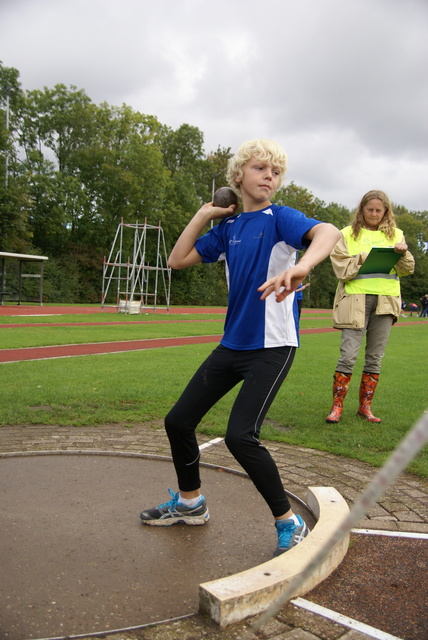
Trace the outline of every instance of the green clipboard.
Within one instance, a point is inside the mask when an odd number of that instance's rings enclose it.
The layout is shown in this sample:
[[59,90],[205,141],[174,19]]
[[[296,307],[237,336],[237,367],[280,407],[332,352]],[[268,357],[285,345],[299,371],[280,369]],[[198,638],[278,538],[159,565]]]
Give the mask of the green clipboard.
[[373,247],[369,253],[365,261],[360,268],[358,273],[363,274],[380,273],[389,274],[391,270],[395,265],[401,256],[402,254],[395,252],[393,247]]

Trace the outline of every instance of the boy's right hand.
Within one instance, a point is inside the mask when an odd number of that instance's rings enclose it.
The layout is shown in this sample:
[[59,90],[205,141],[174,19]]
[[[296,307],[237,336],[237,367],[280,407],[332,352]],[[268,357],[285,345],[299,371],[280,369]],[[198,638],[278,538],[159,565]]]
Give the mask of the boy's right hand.
[[214,206],[213,201],[205,204],[201,207],[197,213],[197,215],[201,215],[207,219],[207,221],[226,218],[232,216],[238,211],[239,205],[232,205],[226,208]]
[[168,266],[174,269],[180,269],[202,263],[202,259],[195,247],[195,243],[200,234],[204,229],[212,220],[225,218],[234,215],[237,205],[232,205],[228,208],[216,207],[211,202],[203,205],[189,222],[185,229],[184,229],[172,250],[168,260]]

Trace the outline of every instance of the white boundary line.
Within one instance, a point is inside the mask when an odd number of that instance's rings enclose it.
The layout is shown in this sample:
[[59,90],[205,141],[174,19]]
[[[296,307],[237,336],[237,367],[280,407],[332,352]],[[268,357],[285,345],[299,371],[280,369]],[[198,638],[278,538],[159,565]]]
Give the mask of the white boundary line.
[[352,529],[351,533],[366,535],[371,535],[386,536],[402,538],[412,538],[417,539],[428,540],[428,534],[424,533],[410,532],[388,531],[381,530],[359,529]]
[[223,441],[224,439],[225,438],[218,437],[203,444],[199,446],[199,450],[202,450],[211,446],[219,443]]
[[378,640],[403,640],[397,637],[360,622],[317,604],[311,602],[305,599],[299,597],[290,601],[294,605],[311,612],[322,616],[346,627],[360,632]]

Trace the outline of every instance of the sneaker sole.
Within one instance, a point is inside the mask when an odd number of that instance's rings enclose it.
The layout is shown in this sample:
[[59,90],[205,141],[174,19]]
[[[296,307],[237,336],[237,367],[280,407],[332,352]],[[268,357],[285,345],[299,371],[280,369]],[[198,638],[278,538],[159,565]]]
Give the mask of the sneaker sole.
[[207,510],[203,515],[199,516],[166,518],[162,519],[141,519],[142,524],[154,526],[172,526],[176,524],[184,524],[190,526],[199,526],[207,524],[210,517]]

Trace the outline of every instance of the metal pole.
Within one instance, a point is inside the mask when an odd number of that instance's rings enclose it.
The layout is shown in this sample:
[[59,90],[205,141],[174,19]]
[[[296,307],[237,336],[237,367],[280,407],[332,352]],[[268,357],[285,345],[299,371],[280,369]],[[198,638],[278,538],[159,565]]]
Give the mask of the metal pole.
[[41,264],[40,279],[40,306],[43,306],[43,285],[44,267],[44,263],[42,260]]
[[2,270],[1,285],[0,300],[0,304],[2,305],[4,304],[3,297],[6,293],[6,276],[5,263],[5,259],[6,258],[2,257]]
[[18,304],[21,305],[22,289],[22,264],[23,266],[22,260],[19,260],[19,287]]
[[[216,175],[215,173],[212,179],[212,201],[214,198],[215,189],[215,185],[216,177],[217,177],[221,174],[217,173]],[[213,220],[211,220],[211,228],[213,228]]]
[[[6,146],[5,159],[5,187],[7,190],[8,186],[8,176],[9,154],[8,149]],[[8,134],[9,132],[9,95],[7,92],[6,97],[6,128]],[[10,140],[7,140],[7,145],[9,141]]]

